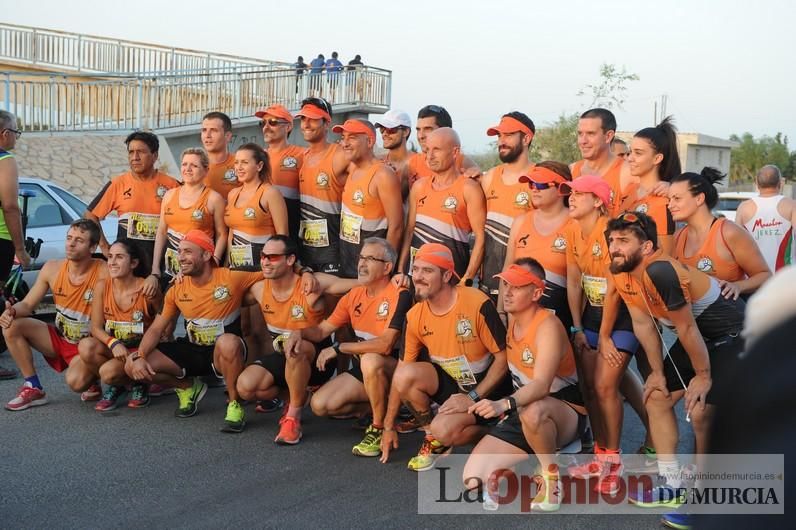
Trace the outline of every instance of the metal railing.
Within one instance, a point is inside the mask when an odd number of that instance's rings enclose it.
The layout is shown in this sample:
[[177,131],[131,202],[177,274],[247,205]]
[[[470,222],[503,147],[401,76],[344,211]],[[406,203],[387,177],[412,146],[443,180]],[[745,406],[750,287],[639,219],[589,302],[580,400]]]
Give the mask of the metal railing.
[[288,66],[288,63],[169,47],[40,28],[0,23],[0,59],[10,62],[59,71],[135,74],[148,72],[179,71],[206,71],[255,65],[261,68]]
[[154,73],[147,75],[118,75],[52,74],[21,72],[0,72],[0,107],[14,113],[19,118],[22,131],[107,131],[142,128],[158,129],[195,125],[209,111],[222,111],[234,119],[252,117],[257,108],[279,103],[291,110],[297,110],[302,99],[309,96],[320,96],[330,101],[335,111],[385,112],[390,106],[391,71],[366,66],[331,74],[298,74],[293,67],[258,69],[249,66],[238,66],[232,69],[203,72],[197,70],[179,73]]

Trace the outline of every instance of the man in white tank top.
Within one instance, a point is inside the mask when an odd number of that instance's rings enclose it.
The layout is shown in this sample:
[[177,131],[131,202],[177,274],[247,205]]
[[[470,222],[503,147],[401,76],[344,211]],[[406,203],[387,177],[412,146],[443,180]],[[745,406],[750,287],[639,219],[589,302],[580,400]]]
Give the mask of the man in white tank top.
[[781,195],[783,180],[779,168],[774,165],[767,165],[760,169],[756,177],[756,184],[760,195],[747,200],[740,204],[736,213],[736,222],[747,229],[753,236],[772,272],[796,262],[796,242],[794,236],[793,227],[796,222],[796,201]]

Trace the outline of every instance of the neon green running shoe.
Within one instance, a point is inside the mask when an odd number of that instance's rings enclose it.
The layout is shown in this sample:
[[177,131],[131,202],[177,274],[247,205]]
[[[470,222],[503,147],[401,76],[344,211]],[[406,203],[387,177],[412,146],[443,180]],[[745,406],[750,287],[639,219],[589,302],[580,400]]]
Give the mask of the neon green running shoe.
[[381,451],[380,445],[382,437],[383,429],[377,429],[371,424],[366,430],[365,435],[361,442],[352,448],[352,452],[354,455],[366,457],[375,457],[380,455]]
[[433,469],[435,460],[441,455],[450,451],[450,448],[445,446],[428,433],[425,437],[418,454],[409,461],[407,466],[410,470],[418,472]]
[[175,414],[178,418],[187,418],[196,414],[198,409],[197,407],[198,403],[204,396],[207,390],[207,386],[198,379],[194,377],[192,387],[185,389],[176,388],[175,391],[179,401],[179,407]]
[[239,433],[243,431],[245,426],[245,413],[243,408],[237,400],[233,400],[228,403],[226,415],[224,421],[225,423],[220,432],[231,433]]

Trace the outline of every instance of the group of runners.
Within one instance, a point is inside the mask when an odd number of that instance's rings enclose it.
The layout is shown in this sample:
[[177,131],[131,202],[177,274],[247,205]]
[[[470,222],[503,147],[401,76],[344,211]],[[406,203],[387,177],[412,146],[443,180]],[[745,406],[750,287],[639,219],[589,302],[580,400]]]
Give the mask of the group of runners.
[[[484,484],[498,469],[537,453],[546,483],[532,508],[551,512],[561,505],[560,475],[549,456],[577,440],[593,457],[566,472],[580,478],[599,477],[596,488],[610,495],[618,490],[623,472],[620,444],[625,399],[648,430],[640,450],[667,481],[630,497],[639,506],[677,506],[680,472],[675,404],[683,398],[699,454],[708,451],[714,396],[743,348],[744,300],[793,257],[793,203],[779,195],[781,177],[770,167],[762,168],[757,185],[769,198],[739,209],[751,231],[713,214],[721,173],[709,167],[698,173],[681,171],[674,126],[670,120],[638,131],[626,145],[617,147],[615,118],[608,109],[588,109],[579,120],[577,142],[583,158],[570,166],[556,161],[533,163],[528,154],[537,128],[521,111],[504,114],[485,134],[496,139],[501,164],[483,173],[463,152],[449,112],[436,104],[420,108],[414,126],[421,153],[406,148],[414,125],[406,112],[390,111],[374,122],[353,118],[333,127],[332,108],[324,99],[307,98],[295,116],[277,104],[259,111],[266,149],[250,143],[228,152],[233,124],[225,114],[212,112],[202,120],[202,147],[183,151],[180,182],[156,169],[159,145],[155,134],[134,131],[126,140],[130,171],[111,180],[66,234],[66,259],[46,262],[28,296],[6,307],[0,318],[8,349],[26,382],[5,408],[17,411],[44,404],[48,399],[34,368],[33,348],[56,370],[65,372],[67,385],[102,412],[116,408],[127,394],[129,407],[145,407],[153,396],[175,389],[180,419],[195,415],[210,378],[223,380],[228,404],[222,432],[244,431],[247,403],[261,412],[282,410],[276,444],[297,445],[303,436],[302,412],[309,407],[316,416],[358,418],[366,433],[352,454],[388,460],[401,432],[424,431],[423,443],[407,467],[422,472],[455,446],[474,445],[464,476]],[[53,294],[57,312],[52,326],[30,316],[48,290]],[[111,245],[97,222],[115,210],[120,217],[116,241]],[[307,148],[287,143],[296,118]],[[674,513],[664,520],[673,527],[687,527],[687,515]],[[672,329],[678,340],[668,349],[663,343],[662,326]],[[387,154],[375,154],[377,132]],[[180,315],[185,329],[174,337]],[[91,257],[98,245],[105,259]]]

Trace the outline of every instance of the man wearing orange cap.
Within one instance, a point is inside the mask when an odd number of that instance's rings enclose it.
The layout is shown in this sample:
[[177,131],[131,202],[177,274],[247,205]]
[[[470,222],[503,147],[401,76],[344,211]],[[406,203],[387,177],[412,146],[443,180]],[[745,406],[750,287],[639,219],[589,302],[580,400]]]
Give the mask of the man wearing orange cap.
[[340,143],[345,157],[349,162],[349,173],[343,192],[339,239],[341,263],[341,276],[354,279],[357,275],[357,262],[364,240],[371,237],[385,238],[394,248],[399,248],[403,229],[403,212],[399,182],[394,172],[382,162],[375,159],[373,149],[376,140],[375,129],[369,121],[358,119],[349,119],[342,125],[335,126],[332,131],[343,136]]
[[484,419],[495,419],[507,414],[505,420],[496,425],[475,447],[465,467],[464,474],[466,487],[476,487],[480,484],[488,484],[490,477],[499,469],[512,466],[529,455],[536,454],[544,479],[540,494],[531,502],[531,509],[542,511],[557,511],[561,503],[561,487],[555,456],[556,451],[578,439],[587,424],[584,405],[580,393],[573,351],[566,331],[560,321],[539,304],[545,289],[544,268],[533,258],[521,258],[497,275],[504,284],[504,300],[507,311],[512,317],[506,342],[507,360],[515,391],[503,399],[484,399],[471,406],[469,411]]
[[520,177],[527,174],[534,165],[529,158],[529,150],[535,131],[535,126],[532,120],[525,114],[516,111],[503,115],[499,124],[487,130],[487,136],[497,136],[498,155],[502,163],[491,169],[482,177],[480,182],[486,199],[485,252],[480,285],[481,289],[492,297],[493,301],[498,302],[499,283],[493,276],[503,269],[510,230],[513,220],[531,208],[530,193],[526,185],[518,181]]
[[[410,193],[406,228],[398,270],[411,272],[413,257],[423,243],[440,243],[450,248],[454,258],[456,272],[462,283],[472,281],[480,268],[484,252],[484,226],[486,214],[484,194],[477,182],[461,174],[454,164],[460,150],[460,139],[453,129],[443,127],[431,133],[427,139],[428,161],[435,174],[431,177],[422,179],[413,186]],[[473,248],[470,252],[470,235],[474,238]]]
[[[196,415],[198,402],[203,398],[207,388],[199,377],[213,375],[224,378],[229,399],[223,432],[240,432],[243,428],[243,410],[238,398],[236,383],[245,363],[248,349],[242,337],[240,321],[241,307],[245,292],[262,277],[260,272],[233,271],[215,266],[213,241],[208,235],[198,230],[191,230],[183,237],[178,250],[180,269],[185,279],[174,284],[165,297],[163,309],[143,336],[138,351],[126,359],[125,372],[134,380],[174,385],[179,401],[179,407],[175,414],[181,419]],[[174,342],[159,342],[165,329],[181,315],[185,318],[186,337],[180,337]]]
[[331,105],[323,98],[306,98],[296,116],[301,118],[301,130],[304,139],[308,144],[299,176],[300,214],[299,238],[301,249],[301,262],[317,271],[338,274],[340,270],[339,239],[342,192],[348,173],[349,162],[339,144],[328,144],[327,137],[331,125],[332,113]]
[[256,112],[255,116],[261,119],[261,125],[264,141],[267,146],[271,171],[270,175],[271,182],[281,193],[287,206],[290,237],[297,241],[300,221],[299,178],[305,149],[288,143],[288,137],[293,128],[293,117],[287,109],[281,105],[272,105]]
[[201,140],[210,160],[210,166],[205,180],[207,185],[221,195],[226,200],[229,191],[240,186],[234,168],[235,156],[227,150],[232,138],[232,123],[229,117],[221,112],[210,112],[202,118]]
[[[421,246],[414,259],[412,273],[416,297],[421,301],[407,312],[404,353],[394,374],[382,437],[382,463],[388,460],[390,451],[398,445],[394,424],[401,401],[408,407],[420,427],[426,434],[419,453],[408,462],[410,470],[423,471],[432,467],[437,456],[447,452],[451,446],[472,443],[486,432],[485,424],[467,410],[483,397],[501,398],[511,391],[505,355],[505,328],[492,302],[486,294],[475,288],[450,285],[451,278],[457,276],[450,248],[438,243],[429,243]],[[431,402],[440,404],[437,416],[432,420]]]

